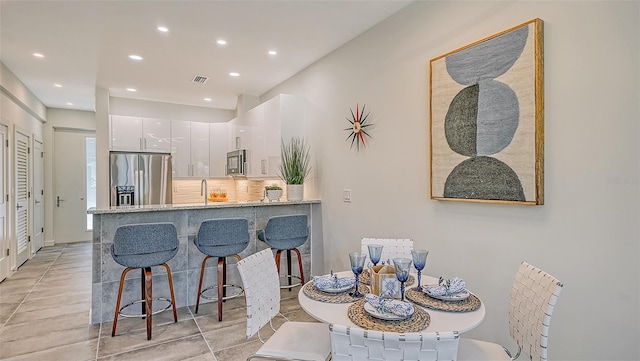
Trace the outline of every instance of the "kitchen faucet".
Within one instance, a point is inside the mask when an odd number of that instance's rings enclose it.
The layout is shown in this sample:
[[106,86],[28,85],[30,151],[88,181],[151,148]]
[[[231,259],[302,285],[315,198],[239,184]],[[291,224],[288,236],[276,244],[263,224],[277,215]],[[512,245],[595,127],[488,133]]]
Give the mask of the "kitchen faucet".
[[204,177],[201,182],[201,195],[204,195],[204,202],[206,206],[208,203],[208,186],[207,181]]

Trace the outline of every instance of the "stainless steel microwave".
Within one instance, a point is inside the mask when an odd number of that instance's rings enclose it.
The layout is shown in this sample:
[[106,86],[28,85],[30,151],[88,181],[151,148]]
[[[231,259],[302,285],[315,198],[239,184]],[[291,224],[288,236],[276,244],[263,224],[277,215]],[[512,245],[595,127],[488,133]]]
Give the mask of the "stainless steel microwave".
[[227,159],[226,174],[230,176],[246,176],[247,166],[246,150],[235,150],[227,153]]

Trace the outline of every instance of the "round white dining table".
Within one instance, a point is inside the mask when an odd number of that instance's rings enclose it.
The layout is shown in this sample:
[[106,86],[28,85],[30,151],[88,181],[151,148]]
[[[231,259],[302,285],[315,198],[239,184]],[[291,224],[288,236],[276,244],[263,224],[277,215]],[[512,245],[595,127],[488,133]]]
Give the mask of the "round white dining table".
[[[424,308],[430,315],[430,324],[422,331],[433,332],[456,331],[463,333],[471,330],[479,325],[483,320],[485,316],[485,305],[481,302],[480,308],[474,311],[466,312],[450,312]],[[346,326],[357,327],[349,318],[347,314],[348,308],[352,303],[330,303],[314,300],[308,297],[304,294],[303,287],[301,287],[298,296],[299,303],[303,310],[318,321],[330,324],[337,324]],[[438,283],[438,279],[428,276],[422,275],[421,285]],[[346,271],[337,273],[341,277],[347,277],[354,274]],[[406,288],[415,287],[413,285]],[[414,304],[414,308],[419,306]]]

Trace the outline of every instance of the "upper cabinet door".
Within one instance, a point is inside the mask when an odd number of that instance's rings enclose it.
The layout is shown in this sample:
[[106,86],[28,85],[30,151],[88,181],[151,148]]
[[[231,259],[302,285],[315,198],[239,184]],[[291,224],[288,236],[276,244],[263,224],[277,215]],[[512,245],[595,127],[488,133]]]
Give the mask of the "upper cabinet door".
[[302,98],[295,96],[282,94],[263,103],[264,109],[264,118],[263,122],[264,132],[264,159],[266,159],[267,177],[274,177],[278,176],[279,172],[281,145],[283,139],[288,142],[293,137],[302,137],[304,133],[305,116],[304,111],[304,102]]
[[192,167],[191,176],[198,177],[209,177],[209,151],[210,153],[209,144],[209,123],[191,122],[190,127],[190,156]]
[[143,136],[143,150],[150,152],[154,152],[167,153],[171,152],[171,121],[163,119],[143,118],[142,128]]
[[172,173],[174,177],[187,177],[191,175],[190,148],[190,138],[191,132],[190,127],[191,123],[187,121],[171,120],[171,143],[172,165]]
[[209,147],[209,177],[226,177],[226,154],[229,149],[228,140],[229,123],[211,123],[209,128],[210,132]]
[[264,156],[264,147],[265,143],[264,134],[264,106],[257,106],[246,113],[247,125],[250,129],[250,145],[247,156],[248,160],[248,168],[247,177],[263,177],[267,176],[266,158]]
[[111,150],[116,151],[143,151],[142,142],[142,126],[143,122],[141,117],[110,115],[111,125]]
[[123,151],[169,153],[171,150],[171,126],[169,120],[125,116],[111,115],[111,150],[116,151]]

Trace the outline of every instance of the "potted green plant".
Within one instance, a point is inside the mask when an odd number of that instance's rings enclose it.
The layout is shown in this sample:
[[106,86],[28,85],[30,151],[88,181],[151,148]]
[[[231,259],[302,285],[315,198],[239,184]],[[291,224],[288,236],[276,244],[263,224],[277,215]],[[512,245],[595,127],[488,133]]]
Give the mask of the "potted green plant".
[[292,201],[299,201],[303,199],[303,184],[311,169],[309,158],[309,149],[303,138],[293,137],[289,141],[281,140],[281,163],[279,168],[280,174],[280,178],[287,184],[287,200]]
[[283,191],[281,187],[276,184],[272,184],[265,187],[265,194],[269,201],[279,201],[282,195]]

